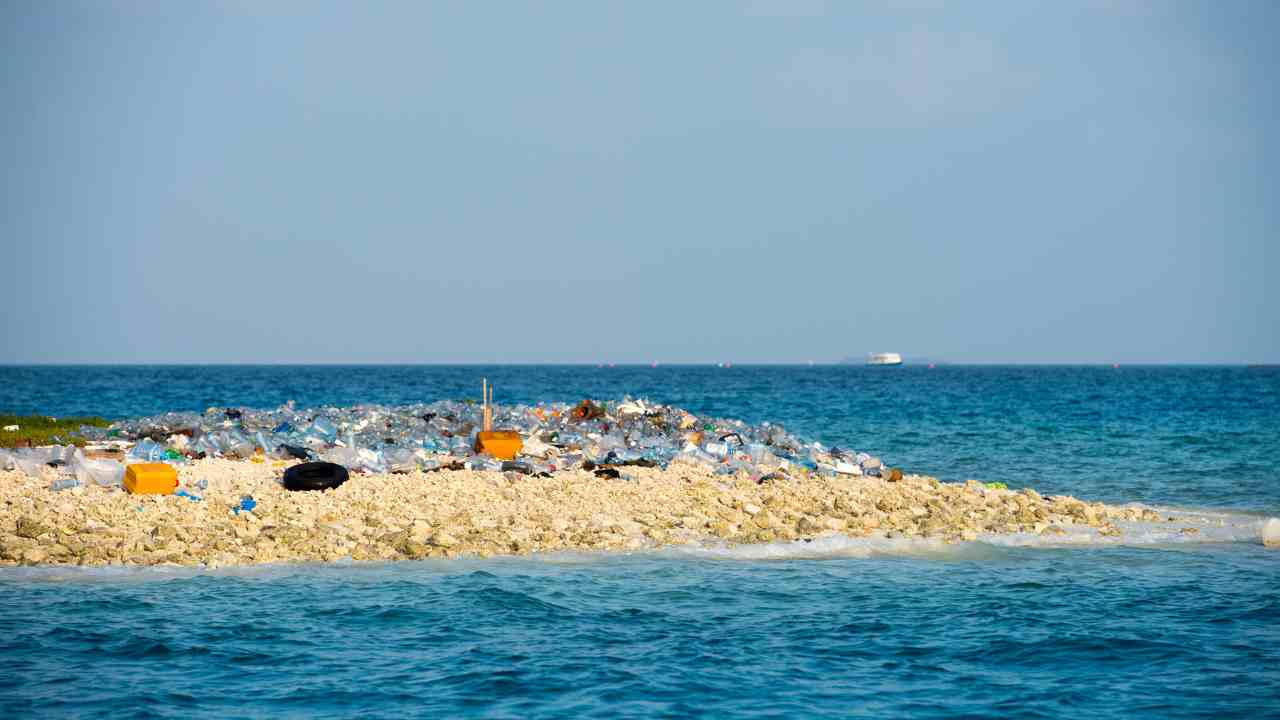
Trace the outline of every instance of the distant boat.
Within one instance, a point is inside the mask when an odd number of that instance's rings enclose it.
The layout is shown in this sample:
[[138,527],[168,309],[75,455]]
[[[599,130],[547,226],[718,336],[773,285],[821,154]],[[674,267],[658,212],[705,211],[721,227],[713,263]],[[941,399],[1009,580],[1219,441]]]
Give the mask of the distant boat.
[[903,361],[901,355],[897,353],[871,353],[867,360],[867,365],[882,366],[893,366],[902,365]]

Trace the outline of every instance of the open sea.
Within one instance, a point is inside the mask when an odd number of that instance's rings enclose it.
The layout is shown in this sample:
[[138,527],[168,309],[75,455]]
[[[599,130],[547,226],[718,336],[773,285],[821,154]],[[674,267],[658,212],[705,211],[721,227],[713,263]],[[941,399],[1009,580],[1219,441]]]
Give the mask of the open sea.
[[159,568],[0,568],[0,717],[784,717],[1280,717],[1280,550],[1264,549],[1257,528],[1263,518],[1280,516],[1280,367],[1097,367],[627,366],[188,366],[0,367],[0,412],[125,417],[220,406],[397,404],[478,397],[481,377],[496,383],[498,403],[641,397],[721,417],[780,423],[801,437],[872,452],[892,464],[954,482],[972,478],[1113,503],[1138,502],[1225,523],[1220,531],[1191,536],[1156,532],[1059,546],[1038,538],[956,544],[834,538],[807,543],[651,551],[631,554],[566,553],[534,557],[258,567],[208,571]]

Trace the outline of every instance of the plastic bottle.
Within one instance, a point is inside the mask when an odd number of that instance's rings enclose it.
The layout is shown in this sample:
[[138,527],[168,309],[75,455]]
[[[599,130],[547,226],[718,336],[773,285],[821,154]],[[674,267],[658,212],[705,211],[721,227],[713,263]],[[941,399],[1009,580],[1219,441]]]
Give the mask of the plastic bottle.
[[325,442],[330,443],[337,439],[338,430],[334,424],[326,418],[320,416],[311,424],[311,430],[315,431]]
[[265,436],[263,431],[260,430],[255,433],[255,439],[258,447],[262,449],[265,454],[269,456],[273,454],[275,450],[275,444]]

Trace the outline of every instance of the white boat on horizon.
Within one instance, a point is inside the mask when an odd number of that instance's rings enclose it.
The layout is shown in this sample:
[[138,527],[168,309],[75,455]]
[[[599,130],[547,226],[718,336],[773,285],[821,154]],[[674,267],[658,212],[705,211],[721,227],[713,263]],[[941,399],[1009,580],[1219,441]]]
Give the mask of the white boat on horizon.
[[867,360],[867,365],[880,366],[893,366],[902,365],[903,361],[901,355],[897,353],[870,353]]

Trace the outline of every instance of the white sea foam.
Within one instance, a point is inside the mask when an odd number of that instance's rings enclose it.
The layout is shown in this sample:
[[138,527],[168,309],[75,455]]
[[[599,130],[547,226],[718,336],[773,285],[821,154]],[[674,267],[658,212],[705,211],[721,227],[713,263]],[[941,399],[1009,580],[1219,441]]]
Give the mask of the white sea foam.
[[881,555],[932,556],[951,554],[956,546],[935,538],[891,538],[879,535],[856,538],[838,534],[834,534],[804,541],[779,542],[737,545],[715,542],[704,545],[685,545],[655,550],[656,554],[680,557],[699,557],[715,559],[761,560],[848,558],[867,558]]
[[1268,547],[1280,547],[1280,518],[1269,518],[1263,524],[1261,530],[1261,538],[1264,544]]
[[939,539],[877,536],[855,537],[836,534],[811,540],[744,545],[732,545],[716,542],[700,546],[683,546],[661,549],[653,552],[677,556],[745,560],[849,558],[885,556],[945,557],[977,559],[997,553],[1000,548],[1054,548],[1128,546],[1181,546],[1215,543],[1265,543],[1280,544],[1280,519],[1220,511],[1153,508],[1166,517],[1174,518],[1174,522],[1129,522],[1117,524],[1122,532],[1115,536],[1102,535],[1095,527],[1067,526],[1064,534],[1015,533],[982,535],[972,542],[947,543]]

